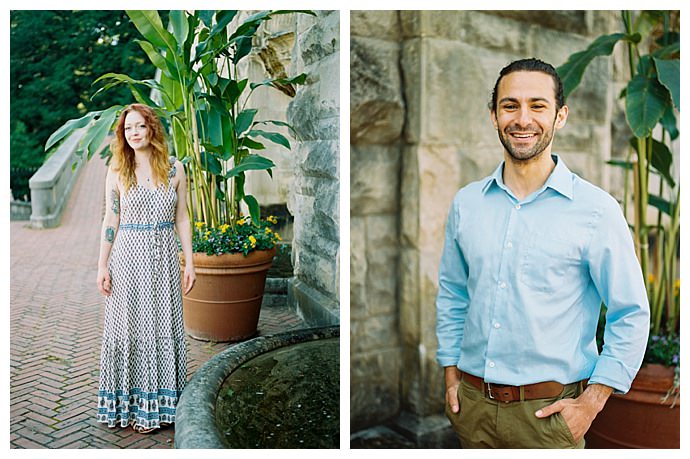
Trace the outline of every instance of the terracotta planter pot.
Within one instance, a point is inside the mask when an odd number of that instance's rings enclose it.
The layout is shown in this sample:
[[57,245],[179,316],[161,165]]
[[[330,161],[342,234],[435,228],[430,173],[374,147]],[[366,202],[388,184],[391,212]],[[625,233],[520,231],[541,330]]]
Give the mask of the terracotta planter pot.
[[673,397],[662,403],[663,399],[673,385],[674,369],[655,364],[642,366],[627,395],[611,395],[602,412],[598,415],[586,437],[587,448],[680,448],[680,396],[672,409]]
[[[246,257],[242,254],[225,254],[217,256],[210,256],[203,253],[193,253],[194,265],[197,278],[195,286],[189,294],[183,296],[183,313],[186,332],[195,339],[220,342],[235,341],[246,339],[256,334],[261,305],[263,297],[267,272],[271,266],[276,250],[272,250],[252,251]],[[180,253],[182,266],[184,266],[184,257]]]

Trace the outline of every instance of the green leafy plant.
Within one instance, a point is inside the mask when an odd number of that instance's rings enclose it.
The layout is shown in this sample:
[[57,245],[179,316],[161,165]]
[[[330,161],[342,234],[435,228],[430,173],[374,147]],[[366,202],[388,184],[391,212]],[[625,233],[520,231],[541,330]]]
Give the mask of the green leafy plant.
[[[623,208],[626,212],[630,195],[629,174],[633,179],[634,222],[633,227],[637,253],[645,281],[651,308],[651,336],[645,361],[672,365],[677,363],[680,304],[679,297],[680,283],[677,277],[677,257],[680,228],[680,186],[673,178],[673,156],[667,144],[679,136],[675,112],[680,110],[680,35],[676,11],[645,11],[639,12],[623,11],[621,15],[624,32],[601,36],[594,40],[586,50],[573,54],[557,70],[563,81],[566,98],[578,86],[587,67],[595,57],[611,55],[616,44],[620,42],[626,44],[630,78],[620,97],[625,99],[625,117],[632,134],[627,160],[610,160],[609,164],[624,168],[626,180]],[[660,176],[657,195],[649,191],[649,174]],[[656,221],[648,220],[649,205],[657,209]]]
[[[192,221],[202,223],[207,231],[214,231],[227,224],[226,232],[239,236],[248,230],[237,223],[242,217],[241,203],[246,204],[255,238],[262,236],[263,227],[257,198],[244,192],[249,171],[265,171],[272,177],[273,160],[256,153],[266,148],[266,141],[291,149],[290,142],[281,133],[270,130],[272,126],[292,128],[283,121],[261,119],[257,109],[248,107],[248,100],[259,87],[283,88],[305,83],[307,74],[253,82],[239,77],[238,64],[251,53],[253,39],[262,24],[277,15],[292,13],[315,14],[308,11],[264,11],[249,16],[230,31],[228,27],[238,14],[236,10],[202,11],[170,11],[168,23],[165,27],[157,11],[126,11],[129,17],[143,38],[137,41],[159,73],[159,79],[136,80],[124,74],[108,73],[93,81],[101,86],[92,98],[121,84],[128,87],[136,101],[153,107],[168,124],[175,154],[186,168],[189,192],[188,209]],[[47,149],[76,128],[88,126],[88,131],[81,144],[89,158],[109,133],[123,106],[114,106],[102,111],[88,113],[81,118],[69,121],[54,133],[45,145]],[[196,247],[206,247],[195,231],[194,242]]]

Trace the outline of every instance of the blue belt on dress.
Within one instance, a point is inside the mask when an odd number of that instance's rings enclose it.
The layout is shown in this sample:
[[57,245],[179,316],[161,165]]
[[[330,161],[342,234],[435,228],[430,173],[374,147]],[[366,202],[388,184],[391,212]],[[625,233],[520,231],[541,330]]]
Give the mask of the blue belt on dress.
[[120,224],[119,229],[131,230],[140,231],[147,231],[174,228],[174,222],[168,221],[151,224],[138,224],[134,223],[126,224]]
[[152,257],[153,279],[155,284],[158,277],[160,268],[160,264],[162,260],[162,251],[161,230],[170,229],[174,228],[174,222],[168,221],[151,224],[137,224],[133,223],[120,225],[119,229],[138,231],[153,231],[153,238],[151,242]]

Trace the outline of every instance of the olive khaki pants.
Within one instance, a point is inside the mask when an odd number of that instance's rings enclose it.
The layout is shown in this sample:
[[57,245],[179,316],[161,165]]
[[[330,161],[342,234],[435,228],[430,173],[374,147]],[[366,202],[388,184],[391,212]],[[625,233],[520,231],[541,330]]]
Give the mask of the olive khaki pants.
[[452,413],[447,402],[445,412],[460,440],[462,448],[557,448],[582,449],[585,445],[584,439],[576,444],[561,414],[557,413],[547,418],[537,418],[534,413],[560,399],[578,397],[582,392],[582,384],[576,383],[566,385],[559,397],[506,403],[489,399],[477,388],[463,380],[458,388],[458,397],[460,409],[459,413]]

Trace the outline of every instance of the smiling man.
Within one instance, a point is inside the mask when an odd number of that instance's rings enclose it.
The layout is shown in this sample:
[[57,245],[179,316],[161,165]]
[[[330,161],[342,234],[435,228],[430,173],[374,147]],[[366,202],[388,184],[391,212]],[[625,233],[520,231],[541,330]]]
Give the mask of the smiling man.
[[[504,150],[504,160],[491,176],[462,188],[456,195],[449,212],[440,269],[437,308],[438,363],[445,368],[446,413],[464,448],[584,448],[584,435],[612,392],[626,393],[641,364],[649,331],[649,308],[643,280],[628,227],[617,202],[610,195],[569,171],[562,159],[551,152],[555,133],[566,125],[568,113],[559,76],[551,65],[533,58],[513,62],[501,70],[492,95],[490,117]],[[607,307],[604,350],[598,352],[595,336],[602,301]]]

